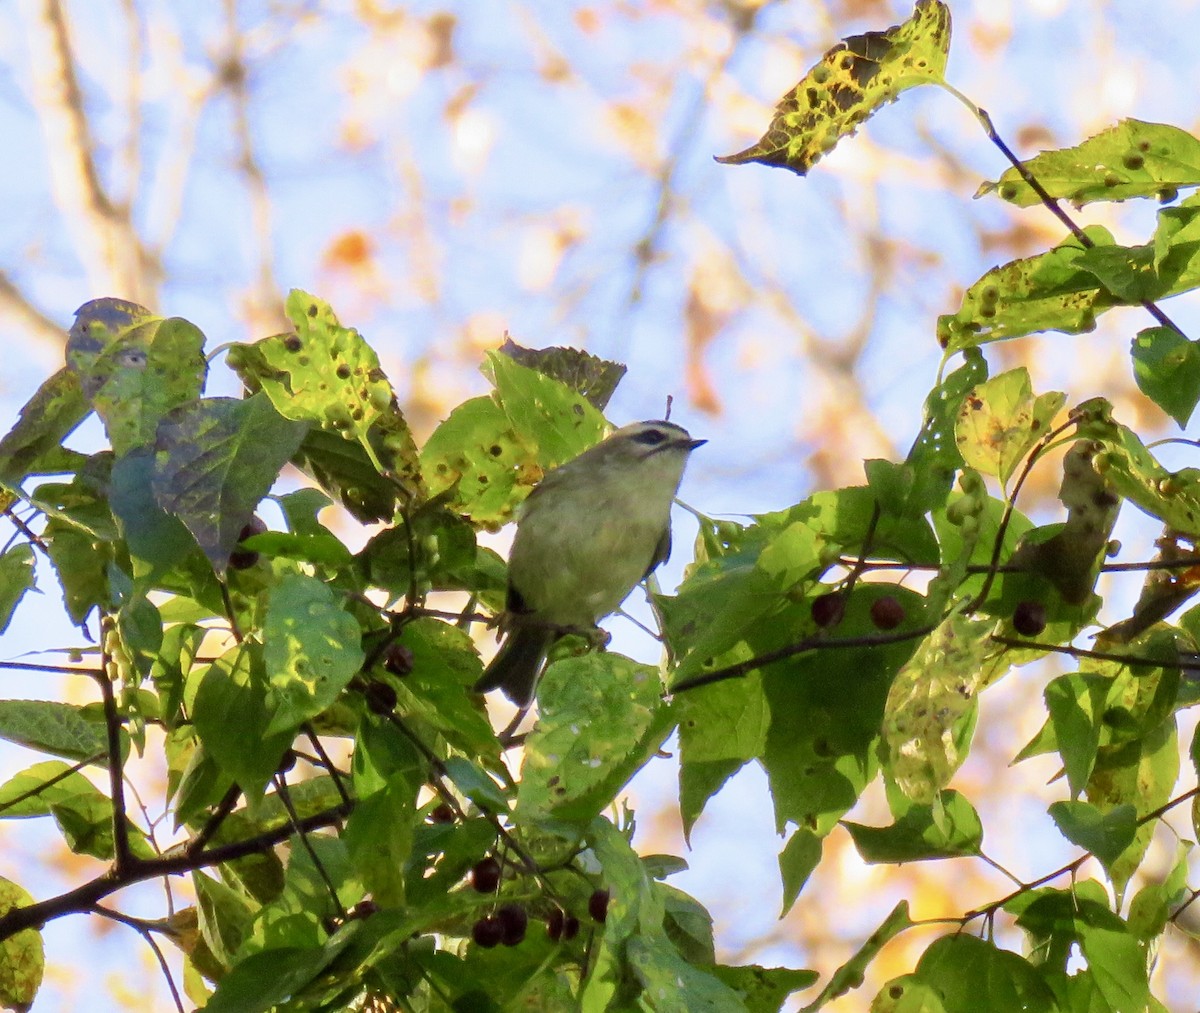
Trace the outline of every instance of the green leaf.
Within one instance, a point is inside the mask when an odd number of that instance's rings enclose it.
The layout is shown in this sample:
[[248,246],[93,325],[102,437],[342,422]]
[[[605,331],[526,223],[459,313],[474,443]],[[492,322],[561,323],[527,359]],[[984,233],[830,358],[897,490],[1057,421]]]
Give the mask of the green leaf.
[[1149,942],[1160,936],[1181,902],[1186,899],[1190,892],[1187,881],[1191,851],[1195,846],[1192,842],[1184,840],[1177,843],[1175,863],[1164,878],[1146,883],[1134,896],[1129,907],[1128,923],[1130,932],[1140,939]]
[[658,1013],[740,1013],[747,1010],[739,995],[719,978],[686,962],[664,936],[658,938],[654,935],[636,935],[629,939],[626,948],[626,958],[633,973],[643,988],[642,1003]]
[[545,470],[565,463],[602,439],[606,433],[607,425],[602,414],[584,396],[562,382],[526,366],[499,352],[488,353],[487,365],[493,377],[497,395],[517,437],[522,443],[535,449],[539,463]]
[[863,982],[867,968],[888,942],[915,924],[910,917],[907,901],[902,900],[892,910],[882,923],[868,938],[855,954],[836,970],[818,997],[801,1011],[801,1013],[814,1013],[832,1000],[860,987]]
[[903,792],[916,803],[931,803],[965,759],[964,746],[954,729],[968,719],[983,685],[982,660],[989,650],[990,623],[952,614],[922,641],[911,658],[896,674],[889,691],[882,729],[887,748],[890,773]]
[[770,968],[754,965],[729,966],[717,965],[706,969],[738,994],[748,1013],[778,1013],[788,996],[796,991],[810,987],[820,978],[816,971],[778,967]]
[[[1071,334],[1094,330],[1096,314],[1121,302],[1100,284],[1095,275],[1081,266],[1080,261],[1088,251],[1073,234],[1048,252],[993,268],[965,291],[960,309],[954,314],[940,316],[937,325],[938,342],[948,352],[959,351],[993,341],[1016,337],[1040,331],[1053,330]],[[1101,226],[1090,226],[1084,230],[1096,248],[1114,245],[1113,236]]]
[[497,527],[511,520],[516,506],[539,481],[543,471],[537,460],[534,448],[523,442],[513,430],[504,409],[490,397],[478,397],[458,405],[430,436],[421,451],[421,465],[432,495],[450,491],[449,506],[471,518],[477,525]]
[[567,347],[551,347],[536,349],[522,347],[508,337],[498,351],[522,366],[532,369],[561,383],[584,397],[597,411],[602,412],[628,369],[624,364],[601,359],[584,351]]
[[779,102],[767,131],[755,145],[734,155],[716,158],[725,165],[752,162],[787,168],[803,176],[820,157],[835,146],[842,137],[852,133],[881,106],[896,99],[901,91],[920,85],[941,82],[948,53],[951,29],[949,7],[937,0],[918,0],[912,18],[884,31],[848,37],[824,55],[819,63]]
[[352,922],[345,926],[322,947],[279,947],[252,954],[240,962],[222,980],[204,1008],[207,1013],[266,1013],[288,1000],[299,990],[319,976],[325,969],[350,942],[359,927],[359,923]]
[[1139,1013],[1149,1008],[1150,996],[1147,951],[1138,939],[1129,933],[1119,919],[1113,917],[1112,924],[1092,924],[1088,918],[1078,920],[1080,946],[1100,995],[1114,1013]]
[[419,784],[402,774],[391,778],[383,789],[358,799],[342,834],[357,875],[376,902],[383,906],[391,907],[401,905],[405,899],[404,869],[413,844],[413,817]]
[[112,447],[118,456],[152,443],[158,423],[168,411],[201,396],[208,369],[203,353],[204,335],[194,325],[180,318],[161,319],[138,305],[114,299],[99,299],[82,306],[68,337],[67,364],[78,374],[83,390],[103,421]]
[[212,398],[192,402],[170,413],[158,427],[153,485],[155,498],[162,508],[183,521],[217,571],[223,573],[242,529],[254,513],[254,508],[270,489],[279,472],[298,447],[308,426],[282,418],[263,394],[246,399]]
[[[679,778],[679,805],[685,840],[691,846],[691,833],[707,803],[744,764],[743,760],[722,760],[707,762],[689,762],[681,759]],[[690,697],[700,694],[688,694],[678,700],[679,704]]]
[[0,701],[0,738],[34,749],[72,760],[90,760],[100,755],[100,763],[106,763],[107,738],[103,726],[85,716],[85,710],[77,706],[58,702],[19,699]]
[[917,979],[930,986],[941,999],[945,1013],[1010,1013],[1019,1009],[1023,1013],[1058,1013],[1059,1008],[1046,981],[1030,963],[1015,953],[1000,949],[967,933],[940,937],[923,953],[915,972]]
[[964,462],[984,474],[997,476],[1005,487],[1013,472],[1038,441],[1050,430],[1053,418],[1066,401],[1065,393],[1053,392],[1034,397],[1028,371],[1022,366],[977,385],[963,401],[956,424],[956,444]]
[[887,515],[876,518],[877,494],[865,485],[817,493],[786,511],[761,517],[760,523],[782,526],[784,521],[809,527],[815,536],[814,544],[820,549],[825,560],[831,546],[840,546],[851,551],[860,547],[869,539],[872,557],[935,565],[941,557],[932,527],[925,517]]
[[196,729],[206,749],[217,763],[242,789],[252,807],[257,805],[293,737],[291,730],[273,734],[266,734],[274,715],[268,704],[265,672],[260,649],[247,644],[234,647],[194,676],[199,681],[192,712]]
[[315,424],[361,446],[377,472],[384,474],[407,503],[425,498],[414,439],[376,354],[356,330],[342,326],[326,302],[295,288],[287,297],[286,310],[296,333],[269,337],[251,345],[239,345],[230,350],[228,360],[250,390],[263,390],[280,415],[298,423]]
[[[1138,818],[1145,816],[1166,803],[1170,798],[1179,775],[1180,760],[1174,716],[1147,730],[1132,741],[1101,747],[1086,789],[1087,799],[1103,814],[1126,805],[1133,805]],[[1143,857],[1155,830],[1157,821],[1147,821],[1138,827],[1132,842],[1106,869],[1119,897]]]
[[1096,675],[1067,674],[1052,680],[1045,689],[1044,696],[1055,735],[1055,744],[1062,758],[1072,797],[1077,798],[1086,785],[1094,765],[1099,745],[1106,701],[1112,680]]
[[944,505],[952,487],[954,475],[964,465],[954,438],[954,428],[961,404],[969,391],[987,379],[988,365],[979,349],[964,349],[962,364],[931,390],[925,401],[922,427],[907,456],[906,463],[914,476],[914,484],[908,498],[915,512],[922,513],[939,508]]
[[485,811],[499,813],[508,811],[509,801],[503,789],[478,766],[465,757],[451,756],[444,763],[447,775],[453,784],[460,792]]
[[[856,802],[876,771],[876,746],[890,681],[915,648],[911,640],[829,650],[819,650],[768,666],[761,677],[771,717],[766,746],[760,761],[767,772],[775,810],[777,828],[781,833],[788,821],[824,837]],[[923,598],[899,586],[860,582],[846,601],[844,618],[837,628],[837,637],[852,640],[880,634],[871,617],[872,604],[884,595],[895,597],[907,615],[906,621],[918,625],[923,615]],[[846,692],[847,672],[854,672],[854,693]],[[789,636],[796,623],[784,622],[781,629]]]
[[359,623],[340,607],[341,598],[319,579],[299,574],[288,574],[271,591],[263,632],[263,658],[270,684],[274,713],[263,734],[267,736],[282,732],[293,732],[302,723],[328,708],[360,669],[364,660]]
[[431,590],[466,590],[476,593],[492,590],[503,591],[507,582],[500,582],[498,587],[489,588],[487,579],[477,568],[480,552],[472,525],[434,500],[410,512],[395,525],[375,535],[359,554],[371,584],[386,589],[397,599],[409,595],[414,588],[418,594]]
[[269,531],[241,540],[238,544],[249,551],[258,552],[271,558],[289,559],[312,564],[336,573],[348,569],[353,561],[353,556],[345,544],[328,531],[314,534],[296,534],[284,532]]
[[[0,1005],[7,1009],[28,1010],[33,1004],[43,979],[45,962],[44,946],[41,932],[31,928],[22,930],[0,943]],[[23,888],[7,878],[0,877],[0,917],[14,908],[30,906],[34,903],[33,897]]]
[[1063,476],[1058,496],[1068,511],[1067,522],[1059,527],[1033,530],[1020,544],[1008,562],[1011,568],[1024,570],[1050,581],[1068,605],[1084,605],[1091,596],[1121,504],[1110,469],[1100,467],[1102,456],[1093,440],[1077,440],[1063,459]]
[[[1176,126],[1126,119],[1073,147],[1044,152],[1022,163],[1053,198],[1066,199],[1078,206],[1097,201],[1120,201],[1137,197],[1153,197],[1163,200],[1173,199],[1178,188],[1200,185],[1200,140]],[[1023,208],[1040,203],[1040,198],[1014,168],[1010,168],[995,182],[985,182],[975,196],[995,192],[1003,199]]]
[[24,594],[36,585],[34,566],[34,555],[32,547],[26,543],[19,543],[0,554],[0,633],[7,629],[17,607]]
[[1107,870],[1133,841],[1137,828],[1136,810],[1132,804],[1122,804],[1103,813],[1093,805],[1080,801],[1058,801],[1049,806],[1049,812],[1062,834],[1073,843],[1096,856]]
[[1078,433],[1082,438],[1097,441],[1103,445],[1102,452],[1094,456],[1092,466],[1117,493],[1179,532],[1200,533],[1200,470],[1189,468],[1174,473],[1163,467],[1132,430],[1114,420],[1110,403],[1102,398],[1093,398],[1074,410],[1080,422]]
[[81,625],[94,606],[111,602],[108,580],[108,568],[112,561],[112,544],[97,543],[91,536],[51,518],[42,534],[63,593],[63,602],[68,616],[74,624]]
[[923,981],[915,974],[907,974],[890,979],[875,997],[870,1008],[870,1013],[946,1013],[946,1008],[943,1004],[936,989]]
[[420,618],[406,624],[395,644],[411,653],[412,669],[406,676],[392,680],[398,695],[398,712],[419,717],[431,728],[435,729],[452,745],[466,754],[497,765],[501,762],[499,744],[479,697],[471,691],[481,674],[482,669],[473,641],[467,632],[433,618]]
[[655,754],[673,727],[671,712],[661,699],[661,684],[656,670],[618,655],[594,653],[558,661],[549,667],[539,687],[539,721],[526,740],[517,799],[516,819],[534,822],[548,817],[585,824],[612,803],[622,786]]
[[848,821],[842,823],[849,831],[860,855],[866,863],[896,863],[978,855],[982,845],[983,829],[977,813],[966,797],[953,790],[942,790],[933,804],[915,804],[909,807],[895,823],[888,827],[872,827]]
[[[715,948],[712,917],[699,901],[682,891],[668,885],[660,888],[665,911],[663,926],[667,936],[678,951],[690,963],[700,965],[713,965],[715,961]],[[642,862],[648,874],[655,878],[661,878],[651,858],[643,857]],[[672,856],[653,856],[670,859]]]
[[[114,855],[113,830],[113,808],[109,798],[93,785],[89,779],[60,761],[43,761],[17,774],[0,787],[0,819],[24,818],[49,814],[53,816],[69,847],[76,854],[111,860]],[[148,859],[155,856],[143,833],[126,818],[126,828],[131,850],[135,857]]]
[[76,372],[65,366],[45,381],[21,410],[16,424],[0,441],[0,482],[13,486],[19,485],[28,475],[76,470],[83,456],[62,447],[62,442],[82,421],[91,410]]
[[780,917],[786,915],[798,898],[808,879],[819,863],[822,855],[824,839],[805,829],[801,828],[796,830],[788,840],[778,858],[783,888],[783,904]]
[[147,448],[138,448],[113,463],[109,499],[113,514],[118,521],[130,555],[133,559],[135,575],[152,583],[178,565],[195,549],[195,541],[182,520],[165,509],[155,498],[153,489],[155,465],[153,452]]
[[1200,347],[1173,328],[1155,327],[1141,330],[1131,343],[1134,373],[1139,389],[1177,422],[1182,427],[1186,425],[1200,399]]
[[240,892],[196,869],[191,875],[193,886],[196,892],[200,932],[209,951],[226,971],[233,965],[235,956],[246,938],[250,935],[252,921],[258,905]]
[[397,502],[397,489],[387,476],[381,474],[362,445],[348,440],[339,433],[314,427],[307,431],[291,462],[316,480],[321,488],[337,499],[355,519],[365,524],[381,521],[392,522]]

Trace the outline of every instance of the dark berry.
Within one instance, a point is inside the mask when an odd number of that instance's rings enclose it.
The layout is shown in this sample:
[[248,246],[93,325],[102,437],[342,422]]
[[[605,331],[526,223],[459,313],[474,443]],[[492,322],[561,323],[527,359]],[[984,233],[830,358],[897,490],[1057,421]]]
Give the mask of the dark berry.
[[524,908],[520,904],[511,903],[500,906],[495,916],[503,926],[503,932],[502,941],[505,946],[517,946],[525,937],[528,921],[528,917]]
[[390,714],[395,708],[397,701],[396,690],[387,683],[380,681],[370,681],[366,687],[364,694],[368,708],[374,713],[382,715]]
[[238,543],[256,535],[265,533],[268,529],[266,523],[255,514],[248,523],[242,529],[238,537]]
[[485,894],[495,893],[498,889],[501,877],[501,866],[497,859],[491,855],[479,861],[471,870],[470,874],[472,887],[478,892]]
[[1013,613],[1012,620],[1014,628],[1021,636],[1033,637],[1042,633],[1046,626],[1046,610],[1044,605],[1040,602],[1032,600],[1024,600],[1018,603]]
[[430,812],[428,818],[430,822],[437,824],[447,824],[455,821],[455,814],[453,809],[448,803],[441,803]]
[[251,568],[257,564],[261,557],[257,551],[237,548],[231,552],[229,560],[229,565],[232,569],[239,570],[245,570]]
[[230,555],[229,566],[235,569],[247,569],[255,565],[260,560],[260,555],[257,551],[240,548],[241,543],[253,536],[264,533],[268,530],[266,524],[256,514],[242,529],[237,539],[238,545]]
[[504,937],[504,928],[500,919],[494,916],[487,916],[476,921],[472,928],[472,937],[475,943],[481,947],[490,949],[498,945]]
[[372,899],[364,899],[352,907],[348,913],[348,917],[362,919],[378,912],[378,906]]
[[578,934],[580,927],[580,923],[578,918],[572,915],[567,915],[564,922],[562,936],[562,940],[568,941],[574,938]]
[[383,656],[383,665],[388,672],[394,675],[402,677],[410,674],[413,668],[414,657],[410,648],[398,643],[392,643],[386,649]]
[[596,921],[602,923],[606,920],[607,912],[610,899],[610,892],[606,889],[597,889],[590,896],[588,902],[588,911],[590,916]]
[[884,595],[873,602],[870,609],[870,614],[872,621],[877,628],[883,630],[892,630],[901,624],[905,617],[905,611],[903,605],[894,597],[890,595]]
[[562,909],[555,907],[546,918],[546,929],[548,938],[553,942],[557,942],[561,939],[563,935],[566,916]]
[[288,749],[283,755],[281,759],[277,770],[282,773],[286,773],[294,767],[297,760],[297,755],[294,750]]
[[845,609],[845,597],[839,592],[830,592],[813,599],[811,606],[811,612],[813,620],[819,628],[825,628],[833,626],[840,622],[844,615]]

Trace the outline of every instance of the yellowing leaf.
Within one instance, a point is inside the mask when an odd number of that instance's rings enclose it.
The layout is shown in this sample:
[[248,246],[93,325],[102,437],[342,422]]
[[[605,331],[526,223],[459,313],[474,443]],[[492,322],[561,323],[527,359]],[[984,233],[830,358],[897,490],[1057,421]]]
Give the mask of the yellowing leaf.
[[757,163],[788,168],[802,176],[844,136],[851,134],[884,103],[894,101],[902,90],[942,80],[951,34],[950,8],[938,0],[918,0],[912,17],[903,24],[878,32],[849,37],[830,50],[779,103],[767,132],[756,144],[736,154],[716,158],[723,164]]

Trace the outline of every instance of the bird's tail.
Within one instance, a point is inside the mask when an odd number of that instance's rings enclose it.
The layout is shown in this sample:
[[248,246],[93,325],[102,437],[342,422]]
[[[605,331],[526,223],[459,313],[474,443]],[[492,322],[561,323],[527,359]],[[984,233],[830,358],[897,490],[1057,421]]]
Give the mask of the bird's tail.
[[533,702],[536,683],[549,649],[555,637],[554,631],[548,628],[530,625],[516,627],[510,631],[493,659],[474,688],[477,693],[500,688],[509,700],[521,708]]

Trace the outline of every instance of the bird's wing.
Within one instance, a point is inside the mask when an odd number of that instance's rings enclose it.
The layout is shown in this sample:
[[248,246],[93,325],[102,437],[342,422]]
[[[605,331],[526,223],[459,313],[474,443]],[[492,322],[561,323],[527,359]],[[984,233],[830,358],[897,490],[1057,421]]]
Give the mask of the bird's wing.
[[672,548],[672,535],[669,523],[664,530],[656,546],[653,557],[641,579],[645,580],[657,567],[668,559]]

